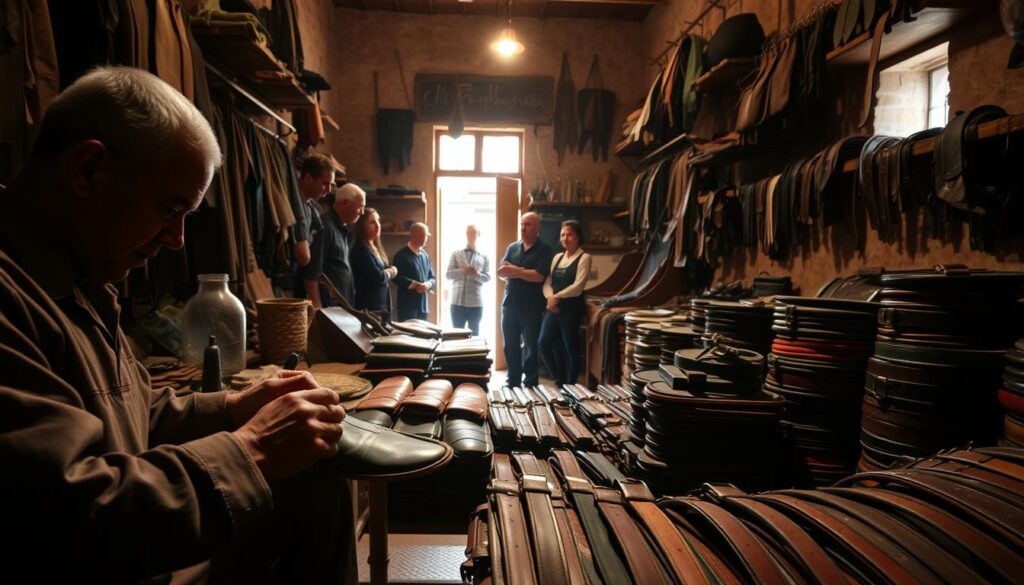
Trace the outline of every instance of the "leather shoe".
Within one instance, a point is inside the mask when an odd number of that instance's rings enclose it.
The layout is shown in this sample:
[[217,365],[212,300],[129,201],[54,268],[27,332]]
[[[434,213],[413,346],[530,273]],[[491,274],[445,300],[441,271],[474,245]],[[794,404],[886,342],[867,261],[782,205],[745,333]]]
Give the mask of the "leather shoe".
[[339,451],[333,458],[323,461],[319,464],[352,479],[406,479],[429,474],[442,469],[453,458],[453,449],[443,442],[404,434],[352,417],[347,417],[343,422],[344,428],[342,436],[338,443]]

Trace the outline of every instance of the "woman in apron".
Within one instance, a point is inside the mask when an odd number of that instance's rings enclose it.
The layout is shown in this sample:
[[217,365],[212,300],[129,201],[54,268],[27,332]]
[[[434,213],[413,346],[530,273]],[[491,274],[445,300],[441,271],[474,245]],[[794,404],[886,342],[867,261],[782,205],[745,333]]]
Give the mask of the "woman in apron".
[[573,219],[562,223],[560,241],[564,251],[553,258],[549,275],[544,285],[544,294],[547,300],[547,309],[542,323],[539,341],[539,351],[546,367],[554,377],[557,385],[576,383],[580,372],[579,330],[584,314],[584,290],[590,271],[592,257],[579,246],[583,238],[581,224]]

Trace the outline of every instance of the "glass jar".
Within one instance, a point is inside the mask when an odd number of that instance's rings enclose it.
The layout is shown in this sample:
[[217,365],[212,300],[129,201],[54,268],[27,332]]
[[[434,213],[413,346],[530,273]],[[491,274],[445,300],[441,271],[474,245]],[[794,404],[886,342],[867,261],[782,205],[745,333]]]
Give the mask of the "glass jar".
[[245,368],[245,344],[246,338],[245,311],[241,302],[228,288],[228,274],[202,274],[198,276],[199,290],[185,305],[182,320],[182,329],[184,341],[182,358],[188,363],[201,366],[203,361],[204,351],[209,344],[209,337],[213,335],[220,350],[222,366],[222,378],[235,374]]

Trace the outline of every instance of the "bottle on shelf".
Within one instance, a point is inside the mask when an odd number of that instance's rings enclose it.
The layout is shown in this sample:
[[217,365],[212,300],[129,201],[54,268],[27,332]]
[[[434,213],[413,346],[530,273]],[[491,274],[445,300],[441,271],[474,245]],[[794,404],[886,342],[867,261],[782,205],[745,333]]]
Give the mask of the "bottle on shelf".
[[245,311],[241,302],[228,288],[228,274],[202,274],[198,276],[199,290],[186,304],[183,312],[182,325],[184,342],[182,358],[188,363],[201,367],[210,336],[216,336],[220,350],[222,367],[222,376],[229,376],[238,372],[245,368]]

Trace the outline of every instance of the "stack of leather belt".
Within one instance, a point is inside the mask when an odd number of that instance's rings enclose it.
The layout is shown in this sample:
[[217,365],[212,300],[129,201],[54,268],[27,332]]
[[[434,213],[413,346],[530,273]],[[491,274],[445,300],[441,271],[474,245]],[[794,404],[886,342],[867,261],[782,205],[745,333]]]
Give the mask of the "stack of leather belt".
[[1007,363],[1002,380],[1002,385],[998,394],[999,401],[1004,410],[1003,434],[999,444],[1011,447],[1024,447],[1024,338],[1017,341],[1012,349],[1007,354]]
[[419,319],[411,319],[405,321],[391,322],[392,327],[397,333],[410,335],[426,339],[437,339],[446,340],[465,339],[472,336],[472,330],[465,328],[443,328],[431,322]]
[[704,298],[695,298],[690,301],[690,325],[695,333],[703,335],[705,331],[706,319],[706,309],[712,300]]
[[704,484],[696,496],[655,498],[642,482],[618,479],[613,490],[589,479],[590,468],[570,452],[556,449],[547,462],[517,452],[509,459],[497,455],[488,500],[471,515],[463,578],[468,583],[607,583],[612,584],[725,583],[1018,583],[1024,568],[1024,449],[990,449],[946,451],[901,469],[857,474],[830,488],[749,494],[729,484]]
[[442,341],[437,347],[434,353],[433,366],[431,370],[431,377],[447,379],[454,385],[468,383],[486,386],[490,379],[490,372],[492,361],[489,356],[490,352],[485,339],[481,337],[474,337],[466,339]]
[[636,310],[628,312],[625,317],[626,340],[623,358],[622,383],[627,385],[630,373],[638,369],[636,362],[636,357],[638,349],[646,356],[654,350],[646,344],[639,346],[640,340],[639,326],[645,324],[656,324],[660,325],[677,313],[664,309],[651,309],[649,310]]
[[416,383],[421,382],[426,376],[431,366],[438,341],[434,339],[426,339],[404,334],[397,334],[378,337],[372,341],[372,348],[367,358],[366,365],[359,375],[375,383],[394,376],[406,376]]
[[644,445],[637,462],[641,477],[661,493],[678,492],[698,486],[702,481],[729,481],[754,489],[767,489],[776,481],[780,443],[779,423],[784,405],[783,397],[762,389],[763,357],[756,352],[719,346],[708,350],[682,350],[677,352],[674,366],[662,365],[659,370],[659,379],[648,383],[643,390],[646,410]]
[[1024,273],[972,270],[956,265],[926,270],[881,274],[879,325],[874,354],[868,364],[862,421],[862,469],[886,468],[900,456],[921,457],[942,448],[968,444],[994,444],[1001,426],[998,397],[1005,352],[1017,336],[1017,300],[1024,295]]
[[786,398],[786,413],[782,422],[791,446],[791,468],[795,486],[812,486],[829,485],[854,472],[859,454],[860,408],[866,364],[872,354],[879,304],[869,302],[822,298],[776,297],[773,327],[776,337],[769,355],[765,388]]
[[[628,392],[619,386],[599,386],[599,392],[594,392],[580,384],[562,386],[562,394],[578,417],[591,431],[595,438],[596,448],[611,453],[617,451],[622,441],[627,435],[627,421],[632,415],[627,403]],[[608,397],[609,392],[614,392],[614,396]]]
[[630,405],[632,409],[632,415],[627,423],[630,433],[630,438],[633,442],[642,447],[645,441],[647,412],[645,390],[647,385],[661,380],[659,369],[633,372],[630,377],[630,382],[627,386],[630,392]]
[[636,370],[645,370],[656,368],[660,361],[661,356],[662,338],[661,332],[665,325],[660,322],[653,323],[641,323],[636,328],[636,340],[634,344],[633,365]]
[[696,331],[692,326],[688,325],[674,325],[661,328],[661,351],[660,364],[672,364],[674,359],[675,352],[682,349],[690,349],[702,346],[701,334]]
[[703,337],[706,344],[716,335],[720,336],[724,342],[732,346],[750,350],[765,356],[770,349],[773,335],[772,328],[773,306],[758,300],[751,299],[737,302],[729,301],[711,301],[705,308],[706,319]]

